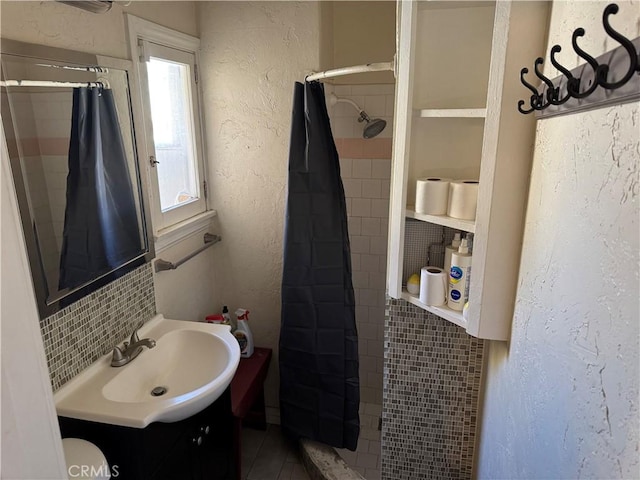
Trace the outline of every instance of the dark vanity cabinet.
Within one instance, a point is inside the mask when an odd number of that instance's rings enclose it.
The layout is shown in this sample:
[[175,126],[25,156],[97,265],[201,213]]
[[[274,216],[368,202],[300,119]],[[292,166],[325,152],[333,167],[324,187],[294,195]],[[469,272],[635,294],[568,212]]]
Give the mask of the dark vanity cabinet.
[[112,478],[127,480],[193,480],[206,479],[227,480],[235,478],[233,455],[233,427],[231,409],[230,392],[229,387],[218,400],[199,413],[187,419],[173,423],[153,423],[142,429],[112,425],[59,417],[59,421],[63,438],[72,437],[85,439],[97,445],[105,455],[112,471]]

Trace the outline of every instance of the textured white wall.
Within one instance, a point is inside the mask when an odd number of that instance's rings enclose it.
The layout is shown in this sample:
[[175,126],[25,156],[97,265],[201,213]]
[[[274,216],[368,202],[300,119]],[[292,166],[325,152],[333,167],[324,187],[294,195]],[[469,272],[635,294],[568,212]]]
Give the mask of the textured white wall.
[[[640,103],[636,103],[539,121],[521,264],[518,294],[510,344],[491,342],[480,444],[478,474],[479,478],[639,478],[638,409],[639,349],[639,209]],[[617,46],[602,30],[601,17],[605,2],[555,2],[553,6],[548,45],[562,44],[561,61],[572,68],[579,62],[571,52],[571,33],[582,25],[588,34],[579,44],[594,56]],[[640,35],[639,2],[618,2],[621,12],[611,20],[614,27],[632,39]],[[524,65],[534,59],[522,59]],[[548,72],[552,79],[557,72]]]
[[111,56],[119,58],[129,58],[123,13],[129,13],[191,35],[197,35],[198,30],[195,15],[195,1],[133,1],[128,7],[123,7],[122,3],[114,2],[112,9],[105,14],[96,14],[53,1],[10,1],[4,0],[0,3],[1,27],[2,38]]
[[205,136],[209,154],[212,204],[218,212],[219,230],[224,240],[216,246],[215,271],[218,298],[232,309],[244,307],[251,311],[250,322],[256,345],[274,348],[275,357],[272,363],[266,386],[267,405],[277,408],[278,372],[277,350],[280,322],[280,295],[283,235],[291,112],[294,82],[303,80],[305,74],[319,67],[320,10],[318,2],[203,2],[198,5],[201,30],[201,67],[204,96]]

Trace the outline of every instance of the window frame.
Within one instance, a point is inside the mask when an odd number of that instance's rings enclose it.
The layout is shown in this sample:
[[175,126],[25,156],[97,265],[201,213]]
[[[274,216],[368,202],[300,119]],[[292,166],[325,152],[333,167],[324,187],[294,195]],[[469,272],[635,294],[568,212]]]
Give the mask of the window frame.
[[[133,75],[141,103],[141,111],[136,124],[140,125],[138,139],[143,154],[140,158],[142,171],[147,172],[150,189],[150,201],[153,230],[157,253],[186,237],[205,229],[216,212],[210,209],[207,191],[207,166],[202,121],[201,96],[198,79],[198,69],[200,40],[195,37],[164,27],[131,15],[126,14],[130,52],[134,64]],[[154,163],[155,157],[155,147],[146,63],[149,56],[166,59],[172,61],[178,58],[180,63],[184,63],[185,56],[193,57],[193,62],[190,66],[190,84],[193,144],[195,156],[199,199],[170,209],[163,213],[160,204],[158,176]],[[165,49],[175,52],[175,58],[150,53]]]

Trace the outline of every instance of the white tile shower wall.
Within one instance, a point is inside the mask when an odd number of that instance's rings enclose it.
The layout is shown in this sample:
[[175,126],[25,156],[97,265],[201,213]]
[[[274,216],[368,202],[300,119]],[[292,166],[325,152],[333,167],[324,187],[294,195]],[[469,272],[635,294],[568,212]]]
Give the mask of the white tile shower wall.
[[[372,118],[380,118],[387,121],[387,127],[375,138],[392,138],[392,127],[394,108],[394,98],[395,86],[391,84],[375,84],[373,85],[337,85],[333,87],[333,92],[337,97],[352,100]],[[345,102],[341,102],[333,106],[330,112],[332,123],[332,130],[335,138],[362,138],[363,124],[358,122],[358,113],[353,106]]]
[[352,469],[358,472],[368,480],[380,480],[381,476],[381,432],[378,428],[382,410],[382,405],[378,404],[362,402],[360,405],[360,418],[361,430],[356,451],[352,451],[345,449],[335,449]]
[[[386,240],[388,217],[386,209],[378,213],[379,217],[372,216],[371,199],[358,197],[356,192],[346,192],[347,202],[352,202],[352,210],[348,216],[352,256],[353,283],[356,301],[356,320],[359,338],[360,388],[361,400],[368,403],[381,404],[382,400],[383,336],[384,322],[385,275],[386,265]],[[358,159],[354,162],[370,162],[370,160]],[[384,201],[388,202],[388,194]],[[358,181],[363,179],[350,179]]]
[[[358,85],[327,87],[327,93],[333,90],[338,97],[352,99],[373,118],[379,117],[387,120],[387,126],[378,138],[366,140],[362,138],[362,125],[357,122],[358,112],[348,103],[339,103],[329,109],[333,133],[340,156],[341,172],[346,197],[352,258],[353,282],[356,301],[356,320],[359,338],[360,382],[361,401],[367,404],[382,405],[382,384],[387,241],[391,167],[390,152],[393,112],[394,85]],[[366,468],[358,463],[348,461],[352,466]],[[367,469],[379,469],[379,465]],[[361,408],[361,419],[365,418]],[[377,419],[374,426],[377,432]],[[367,428],[364,421],[363,430]]]
[[115,345],[126,339],[140,322],[145,322],[155,315],[155,300],[152,267],[149,263],[127,274],[41,321],[41,329],[52,385],[54,391],[90,365],[103,355],[109,353]]

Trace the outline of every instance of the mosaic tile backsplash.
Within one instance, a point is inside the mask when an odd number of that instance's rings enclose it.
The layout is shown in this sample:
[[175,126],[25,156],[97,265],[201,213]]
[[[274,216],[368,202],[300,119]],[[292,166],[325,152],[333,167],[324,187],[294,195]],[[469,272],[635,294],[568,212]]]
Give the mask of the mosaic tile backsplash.
[[135,327],[142,321],[147,322],[155,313],[155,303],[152,266],[148,263],[103,287],[51,316],[41,321],[41,328],[46,356],[54,392],[64,384],[85,369],[103,355],[111,351],[115,345],[127,339]]
[[386,309],[382,444],[382,479],[397,480],[425,478],[435,480],[472,479],[473,459],[483,358],[484,342],[468,335],[463,329],[407,302],[387,297]]

